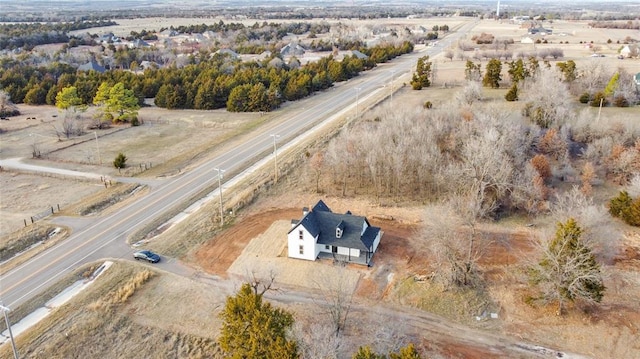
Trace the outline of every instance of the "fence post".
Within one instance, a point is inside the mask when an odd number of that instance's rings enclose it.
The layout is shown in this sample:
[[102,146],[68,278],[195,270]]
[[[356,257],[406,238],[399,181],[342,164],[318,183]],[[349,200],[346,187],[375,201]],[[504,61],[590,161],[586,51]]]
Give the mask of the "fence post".
[[27,222],[26,219],[23,219],[25,227],[27,226]]
[[33,225],[34,221],[33,216],[29,217],[31,218],[31,222]]
[[51,206],[51,213],[54,214],[54,208],[55,207]]
[[58,211],[60,211],[60,207],[58,203],[57,205]]

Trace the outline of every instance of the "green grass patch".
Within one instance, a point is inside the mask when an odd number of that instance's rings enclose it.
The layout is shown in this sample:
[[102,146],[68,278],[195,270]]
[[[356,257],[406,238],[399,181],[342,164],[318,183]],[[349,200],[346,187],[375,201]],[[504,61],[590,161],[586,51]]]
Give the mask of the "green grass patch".
[[394,297],[403,304],[412,306],[444,317],[468,325],[477,323],[476,316],[480,316],[484,313],[492,312],[495,305],[491,300],[486,292],[481,289],[464,288],[446,289],[441,283],[430,281],[415,281],[413,277],[408,277],[402,281],[398,282],[394,289]]

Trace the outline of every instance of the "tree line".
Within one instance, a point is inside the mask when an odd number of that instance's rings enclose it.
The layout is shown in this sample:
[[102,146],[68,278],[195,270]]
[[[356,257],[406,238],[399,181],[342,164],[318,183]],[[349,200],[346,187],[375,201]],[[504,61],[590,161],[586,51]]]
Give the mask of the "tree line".
[[398,45],[386,44],[360,49],[369,58],[363,59],[347,55],[341,62],[330,56],[304,66],[289,66],[276,56],[261,62],[244,62],[219,54],[210,57],[192,58],[193,63],[182,68],[173,67],[158,69],[149,69],[140,74],[124,70],[114,70],[103,73],[77,71],[73,66],[57,62],[47,66],[35,66],[8,59],[1,60],[0,64],[4,71],[0,79],[0,86],[10,97],[14,103],[25,103],[34,105],[47,104],[54,105],[56,94],[65,87],[74,86],[82,102],[89,105],[103,82],[111,84],[123,83],[125,88],[131,89],[142,105],[144,98],[155,98],[156,106],[173,109],[213,109],[226,107],[231,111],[269,111],[275,109],[284,101],[293,101],[330,87],[336,82],[345,81],[370,68],[413,50],[413,46],[409,41]]
[[70,39],[67,32],[97,27],[116,25],[117,23],[113,21],[103,20],[95,21],[81,21],[54,23],[28,23],[0,24],[0,50],[12,50],[18,48],[32,48],[37,45],[57,43],[67,43]]
[[[535,255],[527,266],[530,283],[535,284],[527,301],[556,302],[560,314],[569,302],[598,303],[606,293],[600,266],[610,263],[620,248],[621,237],[608,212],[632,225],[640,224],[640,200],[623,192],[609,202],[609,210],[593,201],[593,187],[598,178],[620,184],[640,183],[640,151],[638,132],[618,124],[595,128],[593,114],[576,111],[576,96],[580,91],[601,92],[606,96],[629,96],[638,99],[632,76],[619,68],[612,74],[595,61],[578,70],[574,61],[558,62],[555,66],[532,59],[507,62],[507,73],[518,98],[523,100],[521,117],[483,102],[482,86],[497,88],[502,84],[502,63],[497,60],[488,62],[484,76],[480,65],[468,60],[466,71],[469,82],[457,92],[451,101],[433,109],[415,108],[378,109],[371,117],[344,130],[330,142],[326,150],[308,155],[308,173],[316,191],[338,195],[369,195],[382,203],[412,201],[427,204],[424,234],[420,237],[435,259],[434,269],[445,282],[456,287],[479,286],[483,278],[477,264],[492,239],[478,230],[481,221],[519,214],[533,215],[548,214],[558,221],[555,236],[544,236],[535,239]],[[418,89],[429,68],[428,56],[418,60],[412,83]],[[563,190],[556,184],[567,181],[577,183],[571,191]]]

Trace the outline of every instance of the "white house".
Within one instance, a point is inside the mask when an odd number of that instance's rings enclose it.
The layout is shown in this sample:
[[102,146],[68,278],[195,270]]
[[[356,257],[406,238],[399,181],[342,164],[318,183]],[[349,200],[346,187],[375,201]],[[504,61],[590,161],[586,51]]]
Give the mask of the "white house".
[[534,42],[534,40],[530,37],[526,36],[528,37],[525,37],[521,38],[520,42],[523,44],[533,44]]
[[303,217],[299,220],[292,220],[292,227],[287,235],[288,247],[288,257],[313,261],[319,258],[330,258],[359,264],[370,265],[372,256],[376,252],[383,233],[380,228],[371,226],[365,217],[353,215],[350,211],[344,214],[333,213],[321,199],[310,211],[306,208],[303,209]]

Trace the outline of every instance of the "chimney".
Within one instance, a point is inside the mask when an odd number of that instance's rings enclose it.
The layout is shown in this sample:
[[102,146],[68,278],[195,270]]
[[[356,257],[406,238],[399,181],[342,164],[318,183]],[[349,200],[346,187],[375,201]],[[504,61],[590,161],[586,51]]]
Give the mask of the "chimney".
[[302,212],[303,212],[303,216],[306,216],[308,214],[309,210],[309,208],[307,207],[303,207]]

